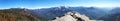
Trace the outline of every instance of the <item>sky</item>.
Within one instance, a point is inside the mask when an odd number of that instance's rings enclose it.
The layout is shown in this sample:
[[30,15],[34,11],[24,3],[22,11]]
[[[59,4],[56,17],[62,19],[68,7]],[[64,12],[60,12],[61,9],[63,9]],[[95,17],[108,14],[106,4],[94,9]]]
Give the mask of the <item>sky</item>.
[[79,6],[92,7],[90,6],[101,7],[107,7],[105,8],[114,7],[120,7],[120,0],[0,0],[0,9],[9,8],[46,8],[53,7],[66,6],[75,6],[73,7]]

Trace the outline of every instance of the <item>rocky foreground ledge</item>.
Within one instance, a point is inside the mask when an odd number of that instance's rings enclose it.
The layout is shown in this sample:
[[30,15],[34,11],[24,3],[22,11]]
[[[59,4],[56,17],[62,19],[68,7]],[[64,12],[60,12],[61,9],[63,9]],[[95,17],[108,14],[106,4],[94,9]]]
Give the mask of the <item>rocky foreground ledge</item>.
[[83,15],[77,12],[70,12],[66,13],[64,16],[60,17],[57,17],[53,20],[51,21],[104,21],[102,20],[92,20],[88,17],[85,15]]

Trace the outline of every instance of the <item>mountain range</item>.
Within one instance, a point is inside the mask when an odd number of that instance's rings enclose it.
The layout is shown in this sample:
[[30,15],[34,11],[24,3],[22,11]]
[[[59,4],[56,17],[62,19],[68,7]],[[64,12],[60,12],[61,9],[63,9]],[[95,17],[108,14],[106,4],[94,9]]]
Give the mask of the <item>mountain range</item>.
[[31,14],[36,16],[37,17],[38,17],[42,19],[43,18],[47,18],[43,20],[48,20],[52,19],[56,17],[59,17],[60,15],[60,17],[64,15],[66,13],[71,11],[75,11],[81,13],[79,14],[84,14],[91,18],[92,19],[99,19],[97,18],[104,16],[102,15],[108,14],[103,10],[98,8],[90,7],[66,7],[62,6],[58,7],[48,8],[41,9],[37,9],[33,10],[29,9],[26,11],[31,13]]
[[[120,11],[119,12],[120,8],[115,8],[108,11],[107,9],[96,8],[96,7],[65,7],[65,6],[60,6],[60,7],[42,8],[42,9],[34,9],[34,10],[33,9],[27,9],[27,8],[11,8],[11,9],[2,9],[2,10],[0,10],[0,18],[4,18],[4,15],[5,17],[12,17],[13,19],[16,19],[16,20],[13,21],[16,21],[18,17],[19,18],[20,17],[20,20],[24,19],[24,20],[28,20],[28,21],[34,21],[33,19],[35,19],[35,21],[48,21],[54,19],[55,17],[61,17],[65,15],[65,13],[67,13],[67,12],[75,11],[81,14],[83,14],[89,17],[89,18],[93,20],[95,19],[99,19],[99,20],[105,20],[105,21],[120,21],[120,19],[119,19],[120,17],[119,16],[120,16],[120,14],[119,13]],[[12,14],[7,14],[7,13],[12,13]],[[5,16],[6,14],[7,16]],[[0,19],[1,21],[2,19]],[[26,19],[26,18],[28,18]],[[13,16],[13,17],[12,16]],[[27,16],[28,16],[28,17]],[[6,18],[5,18],[6,19]],[[8,18],[9,19],[9,18]],[[19,19],[18,20],[19,20]]]

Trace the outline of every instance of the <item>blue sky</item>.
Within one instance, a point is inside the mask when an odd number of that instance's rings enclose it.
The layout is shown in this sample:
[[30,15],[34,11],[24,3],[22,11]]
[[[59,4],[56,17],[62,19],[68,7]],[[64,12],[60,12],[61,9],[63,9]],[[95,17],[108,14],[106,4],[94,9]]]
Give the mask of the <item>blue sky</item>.
[[3,8],[45,8],[50,7],[63,6],[84,6],[88,7],[92,6],[99,7],[120,7],[120,0],[0,0],[0,6],[1,10]]

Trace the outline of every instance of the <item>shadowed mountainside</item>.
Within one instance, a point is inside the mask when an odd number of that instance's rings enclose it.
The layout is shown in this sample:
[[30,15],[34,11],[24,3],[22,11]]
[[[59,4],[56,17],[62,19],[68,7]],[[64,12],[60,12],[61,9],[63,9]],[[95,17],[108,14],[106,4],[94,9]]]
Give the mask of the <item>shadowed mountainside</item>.
[[118,7],[119,8],[115,8],[111,10],[108,14],[103,16],[104,17],[98,18],[105,21],[120,21],[120,8]]

